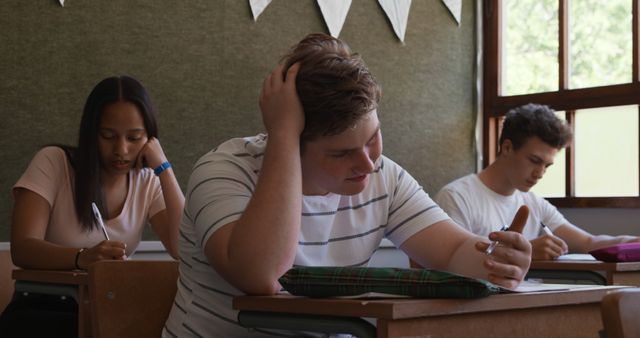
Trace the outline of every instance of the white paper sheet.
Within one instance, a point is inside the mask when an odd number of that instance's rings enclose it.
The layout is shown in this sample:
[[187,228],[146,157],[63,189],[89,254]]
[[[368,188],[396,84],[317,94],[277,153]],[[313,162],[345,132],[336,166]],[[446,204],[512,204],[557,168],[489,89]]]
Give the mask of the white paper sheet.
[[337,39],[343,27],[346,17],[351,5],[352,0],[317,0],[319,6],[321,10],[323,17],[331,35]]
[[561,261],[596,261],[595,257],[594,257],[590,254],[566,254],[564,255],[558,256],[556,260]]
[[250,5],[254,19],[254,21],[257,21],[258,16],[260,15],[271,2],[273,0],[249,0],[250,4]]
[[[515,290],[511,290],[502,288],[501,289],[506,292],[513,292],[517,293],[528,292],[538,292],[555,291],[576,289],[584,286],[579,285],[567,284],[555,284],[543,283],[525,280],[521,282],[519,286]],[[594,287],[591,285],[587,285],[583,287]]]
[[453,16],[459,26],[461,22],[462,2],[461,0],[442,0],[445,5],[450,12]]
[[60,5],[63,7],[64,7],[64,4],[65,0],[59,0]]
[[391,23],[398,38],[403,42],[404,42],[405,35],[411,3],[411,0],[377,0],[385,12],[388,18]]

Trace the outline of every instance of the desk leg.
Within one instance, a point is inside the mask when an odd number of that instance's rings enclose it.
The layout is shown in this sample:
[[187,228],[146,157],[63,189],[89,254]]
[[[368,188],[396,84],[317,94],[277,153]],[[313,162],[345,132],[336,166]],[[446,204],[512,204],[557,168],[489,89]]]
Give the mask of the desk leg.
[[90,310],[90,298],[87,285],[83,285],[78,287],[78,332],[79,338],[88,338],[92,336],[91,330],[92,330]]
[[600,302],[592,304],[572,305],[526,309],[517,309],[506,311],[498,311],[398,320],[385,320],[379,319],[377,323],[377,338],[408,337],[520,337],[524,338],[553,337],[572,338],[597,337],[603,326],[600,315]]

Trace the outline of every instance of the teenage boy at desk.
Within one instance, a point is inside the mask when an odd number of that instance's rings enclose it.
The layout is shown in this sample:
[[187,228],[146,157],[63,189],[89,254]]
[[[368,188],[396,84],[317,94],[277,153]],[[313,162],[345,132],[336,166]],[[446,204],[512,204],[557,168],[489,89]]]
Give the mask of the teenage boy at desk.
[[[573,225],[560,214],[555,207],[543,198],[529,191],[543,176],[547,168],[552,165],[557,152],[570,143],[572,136],[570,127],[555,115],[553,110],[544,105],[528,104],[511,110],[506,114],[499,142],[500,146],[498,156],[494,162],[478,174],[471,174],[458,179],[443,187],[434,199],[455,222],[477,235],[484,236],[508,223],[521,205],[527,205],[530,210],[529,218],[522,234],[532,243],[534,260],[551,260],[569,251],[577,253],[586,253],[594,249],[620,243],[638,241],[638,237],[624,236],[593,235]],[[544,226],[552,231],[545,231]]]
[[345,43],[326,34],[311,34],[298,43],[284,60],[264,81],[259,101],[264,124],[268,134],[229,140],[205,155],[196,163],[188,185],[186,206],[180,232],[180,278],[175,301],[163,333],[163,337],[204,336],[270,336],[262,331],[247,331],[237,323],[237,312],[232,309],[232,297],[243,294],[270,295],[281,290],[277,279],[293,266],[366,266],[383,238],[387,238],[422,265],[485,279],[508,288],[515,288],[526,274],[530,263],[530,245],[519,232],[495,232],[488,237],[503,243],[490,255],[485,255],[488,238],[476,236],[453,223],[406,171],[382,154],[382,140],[377,112],[380,88],[360,57],[352,53]]

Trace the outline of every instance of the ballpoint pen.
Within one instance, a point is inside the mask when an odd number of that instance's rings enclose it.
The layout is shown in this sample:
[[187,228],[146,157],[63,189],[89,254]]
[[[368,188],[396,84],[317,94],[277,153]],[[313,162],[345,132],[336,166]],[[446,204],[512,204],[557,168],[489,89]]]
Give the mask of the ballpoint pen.
[[[554,237],[558,238],[544,223],[540,222],[540,224],[542,228],[545,233],[546,234],[552,237]],[[562,253],[562,255],[564,255],[568,253],[568,250]],[[555,259],[559,258],[557,257],[553,258]]]
[[[485,251],[486,255],[490,255],[499,243],[498,241],[492,241]],[[499,231],[506,231],[509,227],[510,226],[504,225],[503,225]]]
[[97,221],[101,228],[106,239],[109,240],[109,237],[107,233],[106,228],[103,221],[102,217],[99,210],[97,206],[93,201],[92,203],[92,207],[94,215]]

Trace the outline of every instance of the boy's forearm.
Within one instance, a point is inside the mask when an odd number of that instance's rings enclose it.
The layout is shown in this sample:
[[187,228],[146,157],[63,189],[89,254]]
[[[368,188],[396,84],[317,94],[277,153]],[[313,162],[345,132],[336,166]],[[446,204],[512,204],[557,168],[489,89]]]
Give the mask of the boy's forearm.
[[276,283],[278,278],[292,266],[295,257],[301,220],[302,184],[299,143],[298,138],[282,139],[270,137],[256,189],[249,204],[236,224],[229,240],[228,251],[228,258],[232,265],[241,266],[250,276]]
[[486,280],[488,277],[488,272],[483,264],[486,256],[475,248],[475,243],[484,239],[474,236],[469,238],[461,244],[451,257],[448,265],[447,270],[451,272],[461,274],[467,276]]

